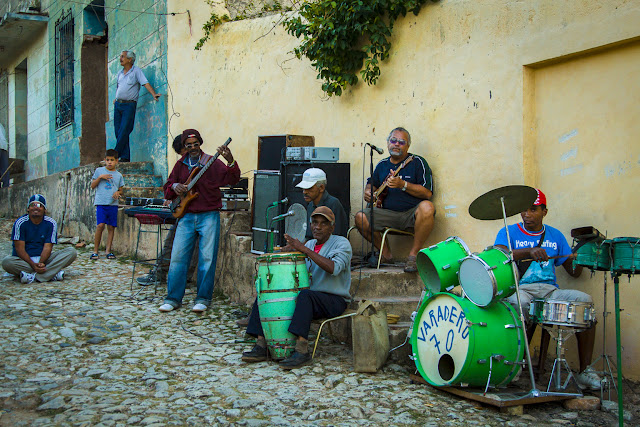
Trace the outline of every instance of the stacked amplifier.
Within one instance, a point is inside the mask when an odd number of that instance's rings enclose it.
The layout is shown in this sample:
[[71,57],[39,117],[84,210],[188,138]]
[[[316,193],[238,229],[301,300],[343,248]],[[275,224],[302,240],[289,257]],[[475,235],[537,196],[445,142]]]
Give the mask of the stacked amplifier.
[[[275,233],[274,240],[276,246],[285,246],[284,233],[285,221],[272,222],[273,217],[287,212],[290,206],[296,203],[307,206],[301,189],[295,186],[301,181],[304,171],[310,168],[319,168],[325,171],[328,181],[326,190],[340,200],[348,216],[350,212],[350,185],[345,183],[350,183],[350,163],[338,163],[338,148],[314,147],[315,139],[311,136],[286,135],[259,137],[258,162],[258,170],[254,171],[254,181],[252,203],[252,253],[260,254],[265,252],[267,233],[272,224]],[[287,199],[283,204],[277,202]]]

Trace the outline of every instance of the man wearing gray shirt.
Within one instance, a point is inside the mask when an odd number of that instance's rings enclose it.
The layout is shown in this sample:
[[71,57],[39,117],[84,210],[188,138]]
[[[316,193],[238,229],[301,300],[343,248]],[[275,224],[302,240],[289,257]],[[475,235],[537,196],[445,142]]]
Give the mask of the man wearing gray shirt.
[[114,101],[114,127],[116,139],[116,144],[115,149],[119,155],[119,162],[130,162],[130,154],[129,137],[134,127],[135,115],[140,86],[144,86],[157,101],[160,96],[149,83],[141,69],[134,65],[136,56],[134,52],[130,51],[122,51],[120,58],[120,63],[123,69],[118,72],[117,81],[116,97]]
[[[297,297],[295,308],[288,331],[297,337],[294,354],[280,362],[281,369],[290,370],[307,364],[312,360],[308,348],[308,333],[313,319],[337,317],[344,312],[350,299],[351,272],[350,267],[352,251],[349,241],[344,237],[332,234],[335,228],[335,216],[329,207],[320,206],[312,214],[311,228],[314,238],[303,244],[298,240],[284,234],[288,245],[282,250],[303,252],[307,257],[307,265],[312,281],[310,288],[301,290]],[[256,299],[251,313],[247,333],[257,337],[256,344],[251,351],[243,353],[242,360],[246,362],[258,362],[267,360],[267,348]]]

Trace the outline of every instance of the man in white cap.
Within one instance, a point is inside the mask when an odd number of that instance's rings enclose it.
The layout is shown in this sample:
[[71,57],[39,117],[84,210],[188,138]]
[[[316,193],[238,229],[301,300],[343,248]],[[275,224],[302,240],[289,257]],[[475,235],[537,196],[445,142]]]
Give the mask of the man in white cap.
[[22,284],[28,284],[34,282],[60,281],[64,279],[64,268],[71,264],[77,256],[77,252],[72,246],[59,251],[52,252],[53,245],[57,243],[57,222],[50,217],[46,215],[46,201],[44,195],[36,194],[30,197],[27,209],[27,214],[21,217],[14,223],[11,235],[13,243],[13,254],[3,259],[2,264],[3,269],[9,273],[20,277]]
[[301,182],[295,186],[303,189],[304,198],[307,203],[307,222],[306,239],[309,240],[313,238],[311,227],[311,215],[319,206],[328,206],[335,215],[335,230],[333,234],[346,237],[348,229],[348,219],[345,211],[339,200],[333,196],[326,190],[327,178],[325,173],[322,169],[316,168],[310,168],[305,171]]

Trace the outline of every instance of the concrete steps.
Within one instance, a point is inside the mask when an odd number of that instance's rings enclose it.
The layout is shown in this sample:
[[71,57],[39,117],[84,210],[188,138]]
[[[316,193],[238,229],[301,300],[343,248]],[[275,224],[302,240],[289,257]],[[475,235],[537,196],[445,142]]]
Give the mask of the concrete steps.
[[120,204],[125,204],[127,197],[156,198],[163,198],[163,194],[162,187],[164,183],[161,176],[154,174],[153,162],[128,162],[118,164],[118,169],[123,175],[125,181],[124,196],[119,200]]

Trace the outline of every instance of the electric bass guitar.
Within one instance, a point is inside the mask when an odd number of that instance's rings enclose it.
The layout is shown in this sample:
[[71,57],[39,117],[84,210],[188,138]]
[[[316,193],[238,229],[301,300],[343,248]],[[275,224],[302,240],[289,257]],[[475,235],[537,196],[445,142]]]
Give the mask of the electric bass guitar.
[[[186,182],[183,184],[187,186],[187,191],[181,196],[177,196],[171,203],[170,208],[174,218],[178,219],[183,217],[186,213],[186,209],[191,202],[199,196],[199,193],[192,190],[193,187],[201,177],[219,156],[219,152],[215,152],[217,153],[211,157],[204,166],[194,168]],[[229,137],[222,147],[228,146],[232,139]]]
[[382,208],[383,201],[389,191],[387,187],[389,179],[395,177],[400,171],[403,168],[413,160],[414,156],[412,155],[407,158],[397,169],[389,174],[383,183],[373,194],[373,205],[378,208]]

